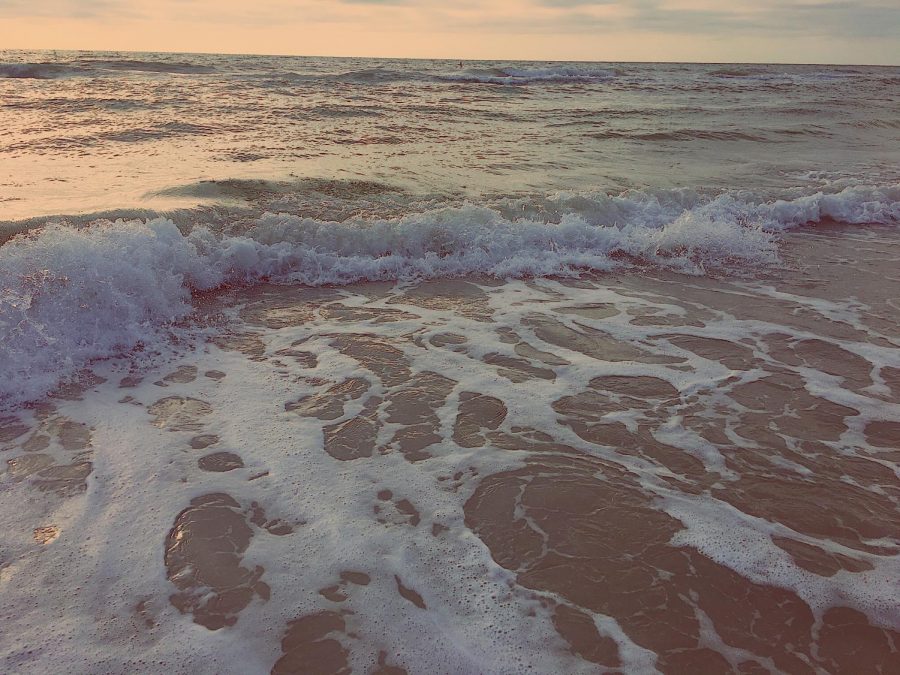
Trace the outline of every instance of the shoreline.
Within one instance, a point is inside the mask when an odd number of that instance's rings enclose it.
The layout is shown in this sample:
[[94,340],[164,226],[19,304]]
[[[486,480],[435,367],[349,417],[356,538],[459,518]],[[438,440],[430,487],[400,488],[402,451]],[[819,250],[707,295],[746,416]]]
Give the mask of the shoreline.
[[[0,662],[14,670],[48,669],[63,654],[96,668],[91,646],[124,632],[133,636],[114,657],[254,672],[298,668],[316,658],[339,667],[500,672],[510,662],[528,662],[541,671],[587,672],[599,665],[633,671],[775,667],[791,671],[817,667],[837,672],[894,667],[898,633],[890,589],[900,567],[900,544],[893,535],[897,456],[889,441],[900,428],[900,327],[890,310],[900,291],[888,264],[900,253],[900,236],[891,228],[832,228],[788,233],[782,247],[790,264],[758,281],[617,272],[578,279],[442,280],[398,287],[387,282],[318,289],[266,285],[220,292],[205,299],[203,311],[226,326],[211,342],[143,373],[123,358],[97,363],[92,376],[0,425],[6,464],[1,510],[12,537],[0,578],[15,632],[27,643],[47,634],[46,612],[69,601],[86,613],[96,596],[110,604],[103,621],[87,628],[54,621],[55,640],[78,635],[79,645],[26,654],[0,642]],[[64,560],[80,591],[49,585]],[[103,574],[109,566],[129,571],[118,581]]]

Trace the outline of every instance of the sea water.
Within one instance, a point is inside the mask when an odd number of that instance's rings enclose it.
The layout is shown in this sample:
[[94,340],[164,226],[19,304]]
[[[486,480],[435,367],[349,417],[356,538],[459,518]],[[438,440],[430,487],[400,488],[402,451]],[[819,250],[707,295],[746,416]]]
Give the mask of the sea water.
[[0,670],[7,672],[378,672],[382,673],[733,672],[889,672],[900,667],[898,456],[900,441],[900,68],[812,66],[457,62],[279,57],[9,51],[0,53],[0,615]]

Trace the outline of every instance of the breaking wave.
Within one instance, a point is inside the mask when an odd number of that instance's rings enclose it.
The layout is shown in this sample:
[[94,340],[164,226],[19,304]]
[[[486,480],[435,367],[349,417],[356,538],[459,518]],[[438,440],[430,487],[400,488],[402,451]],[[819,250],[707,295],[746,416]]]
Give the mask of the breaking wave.
[[820,193],[767,202],[746,192],[728,192],[709,198],[690,191],[635,192],[619,195],[563,194],[530,204],[468,205],[431,210],[392,219],[328,222],[286,214],[265,214],[240,236],[218,234],[203,226],[184,233],[169,219],[98,221],[83,228],[57,223],[14,238],[0,248],[0,407],[38,398],[92,361],[167,340],[176,323],[192,314],[191,294],[227,286],[264,281],[313,285],[344,284],[361,281],[492,275],[500,278],[577,274],[581,272],[656,266],[692,274],[723,273],[777,262],[777,232],[793,227],[830,220],[843,223],[900,223],[900,184],[887,187],[855,186],[833,194]]

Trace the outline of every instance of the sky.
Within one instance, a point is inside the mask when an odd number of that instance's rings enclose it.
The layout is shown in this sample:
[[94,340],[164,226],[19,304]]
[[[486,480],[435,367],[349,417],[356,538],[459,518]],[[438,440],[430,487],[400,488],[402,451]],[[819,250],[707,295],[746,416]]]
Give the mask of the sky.
[[900,0],[495,0],[491,2],[471,0],[0,0],[0,49],[75,49],[475,59],[836,63],[900,65]]

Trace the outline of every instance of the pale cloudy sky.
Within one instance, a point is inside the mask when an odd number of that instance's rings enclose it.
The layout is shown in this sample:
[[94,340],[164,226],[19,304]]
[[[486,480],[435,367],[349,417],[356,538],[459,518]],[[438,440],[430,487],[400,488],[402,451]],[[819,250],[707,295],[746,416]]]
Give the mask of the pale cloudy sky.
[[457,58],[500,58],[550,60],[733,61],[900,64],[900,0],[493,0],[211,0],[0,0],[0,48],[103,49],[325,55]]

